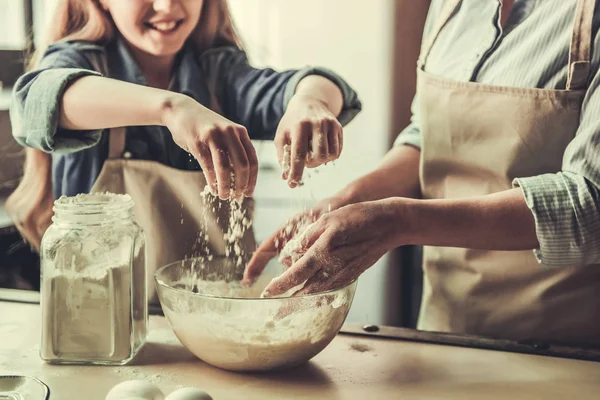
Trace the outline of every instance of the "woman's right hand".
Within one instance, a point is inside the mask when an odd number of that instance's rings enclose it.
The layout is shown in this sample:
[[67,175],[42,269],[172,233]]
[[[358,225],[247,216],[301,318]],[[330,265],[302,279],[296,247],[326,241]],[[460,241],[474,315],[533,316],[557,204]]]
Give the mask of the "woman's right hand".
[[177,95],[167,102],[162,120],[164,125],[169,129],[176,144],[194,156],[201,166],[207,182],[213,193],[217,193],[221,199],[250,197],[255,189],[258,171],[258,162],[255,150],[245,127],[231,121],[203,106],[191,98],[183,95]]
[[[320,202],[314,207],[299,213],[287,221],[273,234],[263,242],[261,244],[254,253],[244,272],[243,283],[247,285],[252,284],[261,274],[271,259],[280,254],[280,261],[285,267],[289,267],[303,254],[295,252],[295,248],[285,247],[293,240],[299,240],[306,229],[323,215],[350,203],[350,199],[342,200],[342,196],[326,199]],[[285,249],[290,251],[281,251]]]

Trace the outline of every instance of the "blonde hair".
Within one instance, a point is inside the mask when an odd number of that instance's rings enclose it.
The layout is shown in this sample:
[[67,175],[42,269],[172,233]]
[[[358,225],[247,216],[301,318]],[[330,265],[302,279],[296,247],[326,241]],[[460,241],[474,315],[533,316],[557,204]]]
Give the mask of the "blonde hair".
[[[116,29],[109,14],[103,10],[98,0],[58,0],[54,16],[48,25],[41,44],[34,52],[29,63],[29,69],[35,69],[48,47],[52,44],[60,41],[77,40],[87,41],[102,44],[108,43],[113,37]],[[204,0],[201,16],[197,26],[189,39],[195,44],[200,53],[215,46],[232,45],[242,48],[242,44],[237,33],[232,19],[227,0]]]

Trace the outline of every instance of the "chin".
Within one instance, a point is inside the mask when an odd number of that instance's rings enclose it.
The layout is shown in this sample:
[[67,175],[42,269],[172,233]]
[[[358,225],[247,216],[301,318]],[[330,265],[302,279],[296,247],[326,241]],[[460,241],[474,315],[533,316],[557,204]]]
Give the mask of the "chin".
[[173,43],[162,45],[157,45],[147,46],[144,50],[145,52],[154,56],[159,57],[173,56],[177,54],[183,47],[185,43],[185,41],[177,44],[171,44]]

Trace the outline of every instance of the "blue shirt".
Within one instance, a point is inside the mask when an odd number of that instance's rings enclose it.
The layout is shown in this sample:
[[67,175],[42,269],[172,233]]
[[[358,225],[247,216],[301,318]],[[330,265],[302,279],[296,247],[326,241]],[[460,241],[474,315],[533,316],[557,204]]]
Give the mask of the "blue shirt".
[[[81,41],[59,42],[49,47],[36,70],[27,73],[18,80],[13,90],[11,117],[15,139],[21,144],[52,153],[53,166],[52,173],[54,197],[89,192],[97,178],[108,155],[108,135],[106,130],[72,131],[58,127],[60,100],[67,86],[80,77],[88,75],[101,75],[136,84],[147,85],[146,80],[122,38],[118,37],[106,45]],[[187,44],[177,56],[170,90],[187,95],[209,108],[211,104],[210,87],[214,94],[220,110],[225,117],[246,127],[251,139],[272,139],[279,123],[299,81],[308,75],[315,74],[322,75],[337,84],[343,92],[344,106],[339,119],[344,126],[361,110],[361,104],[356,94],[345,81],[331,71],[323,68],[308,68],[278,72],[271,69],[257,69],[252,67],[243,51],[233,46],[214,48],[200,54]],[[168,128],[160,126],[127,127],[126,150],[136,159],[153,160],[178,169],[189,170],[201,169],[195,159],[174,143]]]

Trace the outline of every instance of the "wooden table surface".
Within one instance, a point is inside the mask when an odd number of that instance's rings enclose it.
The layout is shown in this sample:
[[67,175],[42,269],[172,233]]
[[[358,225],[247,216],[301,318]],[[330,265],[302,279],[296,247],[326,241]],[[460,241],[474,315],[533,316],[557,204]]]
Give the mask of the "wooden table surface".
[[132,365],[120,367],[55,366],[43,363],[38,356],[40,328],[40,311],[38,305],[7,302],[0,302],[0,375],[19,374],[38,377],[50,387],[52,400],[102,400],[111,387],[121,381],[131,379],[146,379],[158,385],[165,394],[181,386],[197,386],[210,393],[214,400],[242,399],[246,400],[271,399],[475,399],[479,400],[496,399],[545,399],[600,399],[600,363],[568,359],[368,337],[340,335],[320,354],[304,366],[280,373],[247,374],[232,373],[214,368],[197,359],[179,343],[163,317],[151,316],[148,342]]

